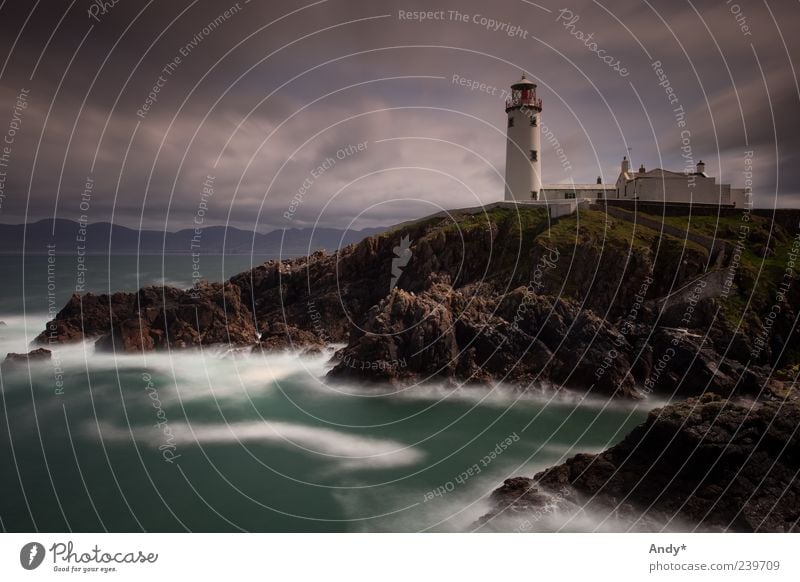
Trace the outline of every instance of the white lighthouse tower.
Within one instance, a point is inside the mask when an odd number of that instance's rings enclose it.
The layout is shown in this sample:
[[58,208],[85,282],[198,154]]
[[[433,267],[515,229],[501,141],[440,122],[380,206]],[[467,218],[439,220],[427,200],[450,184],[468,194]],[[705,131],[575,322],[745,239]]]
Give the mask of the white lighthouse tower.
[[525,201],[538,200],[542,187],[541,177],[540,118],[542,107],[542,101],[536,97],[536,85],[523,76],[519,81],[511,85],[511,95],[506,102],[506,110],[508,122],[505,180],[505,201]]

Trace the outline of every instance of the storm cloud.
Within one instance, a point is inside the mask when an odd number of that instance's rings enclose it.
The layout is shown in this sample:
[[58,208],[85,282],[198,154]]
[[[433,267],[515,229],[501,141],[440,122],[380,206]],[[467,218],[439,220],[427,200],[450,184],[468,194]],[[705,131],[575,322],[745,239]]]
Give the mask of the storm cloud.
[[537,85],[544,102],[543,120],[553,139],[543,138],[543,170],[546,183],[615,181],[623,154],[639,165],[680,170],[702,158],[708,173],[736,186],[743,186],[746,152],[752,152],[756,207],[800,206],[797,117],[800,95],[795,64],[800,41],[789,28],[798,16],[798,3],[626,0],[613,2],[504,0],[500,2],[369,2],[334,0],[290,2],[208,0],[95,2],[86,0],[35,2],[8,0],[1,7],[0,131],[5,142],[0,191],[0,222],[13,223],[59,216],[175,230],[192,225],[201,209],[204,225],[225,224],[260,230],[315,225],[359,228],[387,225],[450,208],[475,206],[502,198],[505,139],[504,92],[524,71]]

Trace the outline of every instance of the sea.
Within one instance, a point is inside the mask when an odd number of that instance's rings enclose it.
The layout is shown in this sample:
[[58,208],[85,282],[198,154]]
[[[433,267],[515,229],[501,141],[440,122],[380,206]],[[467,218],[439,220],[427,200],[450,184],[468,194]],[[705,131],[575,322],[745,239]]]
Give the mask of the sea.
[[[307,356],[294,353],[252,354],[219,346],[138,355],[98,353],[90,342],[52,347],[52,360],[5,368],[0,373],[0,529],[15,532],[230,532],[375,532],[474,531],[490,507],[490,493],[511,476],[531,476],[578,453],[596,453],[621,440],[659,402],[621,402],[596,395],[535,386],[526,391],[500,384],[490,387],[409,386],[404,388],[333,385],[324,381],[333,351]],[[35,337],[75,291],[99,293],[134,290],[147,285],[190,287],[198,265],[188,256],[138,256],[0,255],[0,360],[9,352],[28,352]],[[220,281],[262,262],[260,257],[203,255],[203,278]],[[595,531],[606,527],[601,521],[542,519],[524,524],[531,531]],[[491,529],[515,531],[515,520],[497,520]]]

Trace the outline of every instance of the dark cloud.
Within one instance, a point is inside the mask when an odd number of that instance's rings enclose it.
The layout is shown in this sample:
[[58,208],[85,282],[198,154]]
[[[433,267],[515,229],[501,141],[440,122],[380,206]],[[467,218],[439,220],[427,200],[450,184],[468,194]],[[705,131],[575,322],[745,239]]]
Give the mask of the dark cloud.
[[[176,229],[193,223],[207,176],[213,176],[214,194],[206,221],[262,229],[313,224],[362,227],[393,223],[444,208],[478,205],[503,196],[504,122],[502,96],[453,84],[454,75],[504,89],[524,70],[538,82],[545,104],[543,120],[569,157],[566,171],[545,139],[545,182],[615,180],[620,157],[631,148],[634,163],[681,169],[681,127],[651,64],[659,60],[686,115],[693,155],[724,181],[741,186],[744,151],[753,150],[757,205],[800,205],[800,170],[795,116],[799,105],[795,64],[799,41],[790,28],[799,13],[797,3],[671,2],[531,2],[508,0],[490,5],[484,2],[251,2],[203,1],[149,2],[122,0],[94,20],[87,14],[93,2],[7,0],[0,11],[0,53],[6,62],[0,87],[0,133],[5,134],[21,89],[30,91],[6,169],[0,221],[80,216],[80,196],[88,176],[96,183],[87,218]],[[580,30],[629,71],[620,76],[572,33]],[[418,22],[398,18],[400,11],[445,10],[445,20]],[[509,26],[493,31],[472,20],[478,14]],[[137,115],[155,86],[160,90],[146,115]],[[338,159],[336,152],[364,141],[367,147]],[[467,22],[448,18],[450,9],[467,15]],[[162,70],[177,57],[182,59],[168,75]],[[579,18],[565,28],[567,12]],[[336,160],[321,172],[315,170],[328,159]]]

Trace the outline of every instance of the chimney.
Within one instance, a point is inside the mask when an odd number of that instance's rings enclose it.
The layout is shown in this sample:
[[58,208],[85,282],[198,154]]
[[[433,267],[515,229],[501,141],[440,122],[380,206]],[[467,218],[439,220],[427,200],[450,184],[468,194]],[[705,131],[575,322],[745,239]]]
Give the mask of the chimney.
[[626,174],[629,170],[629,162],[626,156],[624,156],[622,161],[621,168],[621,172]]
[[602,184],[602,180],[600,176],[598,176],[597,179],[596,183],[599,185]]
[[645,168],[643,164],[641,164],[639,169],[638,172],[640,173],[644,173],[646,172]]
[[696,169],[697,167],[697,173],[700,174],[704,174],[705,172],[705,164],[704,164],[701,159],[697,164]]

